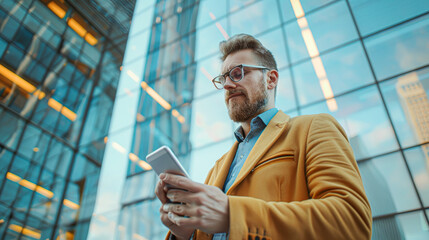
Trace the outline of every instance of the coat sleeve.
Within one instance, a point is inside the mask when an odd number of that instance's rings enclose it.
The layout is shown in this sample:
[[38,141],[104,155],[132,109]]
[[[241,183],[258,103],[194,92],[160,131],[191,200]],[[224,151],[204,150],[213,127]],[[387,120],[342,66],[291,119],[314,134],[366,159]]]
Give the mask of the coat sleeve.
[[300,149],[305,151],[306,179],[308,184],[309,200],[290,202],[268,202],[255,198],[239,196],[229,196],[230,218],[230,239],[245,239],[256,231],[272,239],[370,239],[372,222],[370,206],[365,194],[359,171],[350,145],[344,131],[335,119],[327,114],[320,114],[315,117],[308,126],[306,145]]

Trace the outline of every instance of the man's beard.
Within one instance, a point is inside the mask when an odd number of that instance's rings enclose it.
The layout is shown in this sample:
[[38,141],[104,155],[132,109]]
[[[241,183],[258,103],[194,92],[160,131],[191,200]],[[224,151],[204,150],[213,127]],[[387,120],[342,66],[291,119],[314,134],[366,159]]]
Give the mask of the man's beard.
[[246,99],[243,101],[234,101],[230,102],[227,99],[227,107],[230,118],[235,122],[239,123],[240,122],[244,122],[260,114],[267,104],[268,102],[268,93],[265,87],[265,85],[262,80],[261,83],[258,87],[257,91],[254,93],[255,98],[253,102],[251,102],[246,91],[245,90],[241,91],[240,90],[236,91],[230,91],[225,95],[228,96],[237,92],[241,92]]

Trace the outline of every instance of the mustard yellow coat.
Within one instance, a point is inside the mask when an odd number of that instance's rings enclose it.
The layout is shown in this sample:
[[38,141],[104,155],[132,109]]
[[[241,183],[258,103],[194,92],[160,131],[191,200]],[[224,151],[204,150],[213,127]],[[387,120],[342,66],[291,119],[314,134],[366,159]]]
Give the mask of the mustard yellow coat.
[[[342,239],[371,239],[372,216],[369,203],[366,196],[358,168],[345,132],[334,118],[327,114],[310,115],[291,118],[280,110],[270,122],[254,146],[235,181],[226,194],[229,195],[229,218],[230,224],[229,239],[273,239],[277,240],[286,239],[298,239],[303,240],[312,239],[325,240]],[[222,189],[239,143],[235,142],[231,149],[217,161],[209,173],[205,183],[216,186]],[[212,235],[197,230],[194,235],[194,239],[211,239]]]

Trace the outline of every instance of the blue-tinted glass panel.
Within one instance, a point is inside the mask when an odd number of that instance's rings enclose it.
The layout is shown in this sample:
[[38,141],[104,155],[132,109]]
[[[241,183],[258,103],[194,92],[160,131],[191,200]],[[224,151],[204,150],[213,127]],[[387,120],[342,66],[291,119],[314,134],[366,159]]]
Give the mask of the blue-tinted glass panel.
[[213,84],[211,80],[215,77],[219,75],[221,70],[221,61],[218,56],[214,56],[204,60],[198,61],[197,65],[196,74],[196,78],[194,88],[194,98],[203,97],[215,92],[218,91]]
[[[123,236],[122,234],[123,239],[130,239],[134,238],[145,239],[164,239],[168,231],[168,230],[162,223],[159,217],[159,209],[161,205],[160,201],[156,199],[151,201],[150,200],[124,207],[119,218],[119,224],[124,227]],[[104,223],[100,222],[100,227]],[[148,216],[146,217],[140,217],[142,216]]]
[[346,3],[343,0],[299,19],[299,21],[293,21],[285,26],[287,41],[292,63],[309,57],[310,56],[317,56],[319,53],[337,46],[344,43],[357,39],[358,35]]
[[198,60],[204,57],[215,54],[219,52],[219,43],[227,38],[223,35],[227,32],[227,22],[225,18],[222,19],[211,24],[201,29],[196,32],[195,60]]
[[[27,11],[23,5],[22,7],[22,5],[24,1],[5,0],[4,0],[1,3],[1,7],[10,14],[20,20],[22,20],[22,19],[26,12]],[[32,1],[26,1],[27,2],[26,6],[27,4]]]
[[[25,67],[25,65],[21,65],[22,59],[24,58],[24,52],[18,48],[13,45],[9,45],[9,46],[3,57],[3,59],[4,61],[15,69],[17,69],[21,66]],[[22,63],[22,64],[26,64],[27,63]]]
[[[46,216],[46,218],[38,216],[35,216],[29,215],[27,220],[26,221],[25,228],[32,230],[35,232],[40,234],[40,239],[50,239],[54,226],[53,224],[48,224],[47,219],[48,218],[53,217],[51,216]],[[24,234],[23,235],[22,239],[35,239],[30,236],[25,234]],[[49,203],[45,204],[48,205]]]
[[327,102],[322,102],[302,109],[301,114],[325,113],[329,113],[337,119],[346,131],[349,139],[354,151],[355,156],[357,160],[374,156],[398,149],[398,145],[395,138],[392,126],[391,126],[377,89],[374,85],[334,99]]
[[0,35],[4,37],[4,38],[8,40],[12,40],[13,37],[17,31],[19,27],[19,23],[18,22],[15,18],[4,11],[3,12],[0,8],[0,25],[2,26],[0,29]]
[[56,174],[58,176],[62,178],[65,178],[70,167],[70,164],[72,157],[73,152],[71,148],[59,142],[54,138],[50,143],[49,148],[47,154],[45,165],[44,164],[45,169]]
[[193,150],[191,153],[191,159],[189,173],[192,180],[197,182],[204,183],[205,180],[209,171],[214,165],[217,160],[231,148],[235,140],[231,132],[230,138],[220,142],[212,144],[209,146]]
[[404,152],[406,158],[412,174],[414,182],[416,185],[425,208],[429,206],[429,148],[429,144],[424,144],[424,145],[409,149]]
[[398,215],[394,216],[390,216],[379,219],[374,220],[373,224],[372,235],[371,239],[375,240],[392,239],[412,239],[421,240],[429,238],[428,224],[422,211],[415,211],[417,212],[412,212]]
[[286,53],[286,45],[284,42],[284,40],[281,27],[277,29],[261,36],[257,39],[269,50],[270,50],[274,57],[276,61],[277,65],[277,69],[284,67],[289,64]]
[[[336,95],[374,82],[369,65],[366,59],[360,42],[355,43],[320,56],[293,67],[294,77],[298,93],[300,104],[304,105],[315,101],[324,99],[332,89],[333,94]],[[329,81],[329,86],[323,83]]]
[[400,77],[380,83],[380,87],[384,98],[401,145],[403,147],[409,147],[421,143],[429,142],[429,97],[429,68],[418,71],[409,73]]
[[191,133],[190,138],[193,148],[196,148],[224,140],[233,136],[233,131],[231,121],[227,112],[227,108],[225,104],[224,95],[224,91],[219,91],[214,94],[204,98],[197,100],[192,103],[192,114]]
[[[304,12],[304,13],[308,13],[310,11],[316,10],[316,9],[324,6],[328,4],[329,3],[335,2],[335,0],[299,0],[301,1],[296,1],[294,2],[299,2]],[[279,1],[282,13],[283,19],[283,21],[288,21],[296,18],[296,14],[295,16],[294,10],[291,4],[292,1]]]
[[227,1],[225,0],[203,0],[205,1],[200,1],[199,6],[198,12],[197,27],[200,27],[205,25],[210,22],[214,21],[217,19],[224,17],[226,14],[227,5]]
[[294,109],[296,109],[297,106],[295,98],[295,94],[292,83],[290,69],[288,68],[289,69],[281,70],[279,72],[279,78],[277,87],[276,100],[276,107],[280,109],[281,110],[286,111]]
[[398,212],[409,210],[420,207],[420,205],[415,192],[403,159],[400,153],[394,153],[358,163],[367,196],[371,206],[373,217]]
[[0,58],[1,60],[2,56],[6,49],[8,44],[4,39],[0,37]]
[[127,46],[125,55],[124,59],[124,63],[128,63],[132,64],[132,61],[139,61],[140,58],[144,58],[146,55],[148,49],[148,45],[149,41],[150,31],[145,31],[133,36],[129,37],[127,41]]
[[[64,188],[65,183],[64,179],[60,177],[53,172],[43,170],[38,183],[38,187],[39,191],[35,194],[31,204],[31,209],[28,210],[31,216],[39,219],[44,221],[45,224],[54,224]],[[39,194],[39,192],[42,193],[44,194]]]
[[[23,26],[21,26],[18,31],[16,35],[15,34],[14,42],[16,45],[25,51],[26,51],[28,47],[29,47],[33,40],[33,36],[34,34],[28,30],[28,29]],[[31,49],[30,50],[31,52]]]
[[364,36],[388,27],[418,15],[425,13],[429,8],[429,2],[426,0],[415,0],[411,1],[395,0],[379,0],[375,1],[365,0],[349,0],[352,10],[357,22],[360,32]]
[[[47,70],[46,67],[45,67],[38,62],[31,59],[32,58],[28,55],[27,54],[23,61],[20,65],[20,69],[24,70],[25,68],[25,76],[36,81],[36,82],[41,83],[43,79],[45,76]],[[28,61],[32,61],[28,64],[27,66]]]
[[[0,186],[2,186],[3,182],[7,180],[6,176],[9,165],[11,162],[12,157],[12,153],[9,151],[1,147],[0,148],[0,160],[1,158],[0,165]],[[0,207],[1,209],[1,204]]]
[[408,23],[403,24],[394,28],[373,36],[364,40],[370,60],[374,68],[378,80],[381,80],[397,74],[411,70],[429,64],[429,49],[427,46],[427,42],[429,42],[429,15],[425,15],[425,16]]
[[95,203],[98,184],[98,181],[100,173],[100,167],[89,161],[87,158],[80,154],[78,154],[74,165],[71,177],[71,181],[77,184],[80,191],[78,201],[76,202],[80,207],[79,215],[78,220],[87,220],[91,218],[93,211]]
[[13,150],[15,150],[23,129],[25,123],[15,115],[4,110],[4,109],[0,107],[0,143],[8,147]]
[[277,0],[266,0],[264,1],[260,1],[247,7],[243,8],[239,11],[230,15],[230,20],[232,36],[239,33],[245,33],[255,35],[269,29],[280,25],[279,11],[278,13],[277,9]]
[[41,153],[44,153],[46,149],[46,142],[45,140],[45,145],[40,149],[38,148],[41,141],[42,142],[43,142],[42,137],[43,136],[42,132],[38,127],[37,129],[34,125],[28,124],[26,128],[25,129],[23,138],[22,138],[20,146],[18,150],[19,153],[29,159],[32,159],[33,154],[34,154],[40,150],[41,150]]
[[141,200],[155,197],[155,186],[158,180],[158,179],[154,171],[149,171],[144,173],[133,176],[126,179],[122,196],[121,197],[121,203],[125,204]]
[[[8,222],[8,219],[10,215],[11,209],[8,207],[0,203],[0,214],[1,218],[4,222]],[[5,223],[1,224],[0,225],[0,233],[4,233],[6,230],[7,224],[3,224]]]

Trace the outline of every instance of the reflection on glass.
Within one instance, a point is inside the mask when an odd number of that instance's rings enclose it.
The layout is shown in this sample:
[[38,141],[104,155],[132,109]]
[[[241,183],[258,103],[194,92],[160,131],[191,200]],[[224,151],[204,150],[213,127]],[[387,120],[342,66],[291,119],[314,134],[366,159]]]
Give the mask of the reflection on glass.
[[242,8],[241,10],[235,13],[231,14],[230,19],[232,35],[244,32],[248,34],[255,35],[280,24],[280,20],[279,15],[277,9],[277,1],[273,0],[266,0],[264,1],[260,1],[247,7]]
[[413,0],[412,2],[400,0],[383,0],[371,1],[353,0],[349,0],[353,13],[362,36],[367,35],[379,30],[393,25],[426,12],[429,6],[429,2],[426,0]]
[[194,98],[197,98],[205,96],[208,94],[218,91],[213,85],[211,81],[215,76],[219,75],[221,68],[221,61],[218,56],[214,56],[204,60],[198,61],[195,84],[194,89]]
[[[130,203],[149,198],[155,198],[155,190],[154,188],[158,180],[158,178],[154,171],[150,171],[142,174],[139,174],[132,177],[126,179],[121,201],[124,205]],[[143,182],[145,187],[142,187]]]
[[190,139],[193,148],[197,148],[209,144],[221,141],[232,136],[233,132],[231,125],[231,121],[227,112],[227,109],[225,104],[223,91],[218,91],[217,93],[192,103],[192,118]]
[[[336,95],[374,82],[369,66],[366,60],[360,43],[355,43],[328,53],[320,57],[324,67],[327,76],[332,87],[333,94]],[[297,88],[300,104],[303,105],[316,101],[324,99],[323,91],[318,79],[317,72],[313,71],[314,65],[314,61],[307,61],[292,68]]]
[[233,137],[233,133],[231,130],[230,134],[230,138],[221,142],[212,144],[212,145],[198,149],[193,150],[191,154],[191,164],[189,172],[190,176],[192,180],[197,182],[204,183],[205,180],[209,171],[214,165],[216,161],[230,149],[235,140]]
[[[365,190],[371,206],[373,217],[418,208],[420,205],[413,187],[403,159],[400,153],[396,153],[390,154],[358,163],[364,185]],[[356,138],[355,142],[363,142],[357,139]]]
[[282,31],[279,27],[278,29],[258,37],[258,40],[271,51],[275,59],[277,64],[277,68],[280,69],[283,67],[287,66],[289,63],[287,58],[284,40],[283,36]]
[[413,176],[413,179],[418,189],[421,198],[425,207],[429,207],[429,143],[421,146],[406,150],[404,153]]
[[[325,103],[319,103],[302,109],[302,114],[325,113],[330,113],[338,120],[346,131],[349,138],[358,137],[361,141],[361,145],[364,147],[365,151],[356,151],[355,156],[357,160],[396,150],[398,147],[393,131],[392,127],[387,117],[386,110],[383,108],[380,96],[375,86],[371,86],[355,92],[336,98],[338,105],[338,110],[332,114],[328,109]],[[351,144],[354,150],[361,146],[356,146],[353,142]]]
[[294,109],[296,109],[297,105],[296,106],[295,94],[292,83],[290,69],[286,69],[284,70],[280,70],[279,73],[279,78],[277,87],[276,100],[276,107],[281,110],[286,111]]
[[412,72],[391,80],[383,82],[380,85],[382,93],[389,111],[400,142],[402,147],[406,147],[429,141],[429,100],[428,96],[429,86],[429,68],[426,68],[417,72]]
[[220,30],[216,24],[218,23],[223,29],[227,29],[227,22],[225,18],[218,20],[201,29],[196,32],[195,53],[195,60],[197,61],[204,57],[218,53],[219,49],[218,50],[219,42],[225,40],[225,37]]
[[429,49],[427,46],[427,42],[429,42],[429,15],[426,15],[411,22],[406,23],[394,28],[373,36],[364,40],[364,43],[367,49],[370,60],[373,65],[377,79],[378,80],[382,80],[391,76],[411,70],[425,65],[429,63]]
[[214,20],[213,17],[214,16],[217,18],[221,18],[225,16],[226,15],[226,11],[227,1],[225,0],[202,0],[204,1],[200,1],[199,6],[198,12],[197,27],[201,27]]
[[[307,43],[304,35],[300,35],[303,25],[308,25],[317,46],[318,51],[321,52],[347,42],[358,38],[353,22],[345,2],[340,1],[338,2],[311,14],[306,15],[306,24],[302,21],[291,22],[285,26],[286,34],[292,63],[302,60],[309,57],[313,57],[309,50],[307,52]],[[301,12],[301,15],[297,15],[297,17],[302,17],[304,13],[304,10],[297,12],[296,8],[300,5],[294,5],[295,15]],[[299,1],[293,1],[298,3]]]
[[10,113],[1,107],[0,108],[0,143],[12,149],[13,150],[15,150],[19,139],[22,132],[22,129],[24,125],[24,121],[23,121],[16,116],[11,113]]

